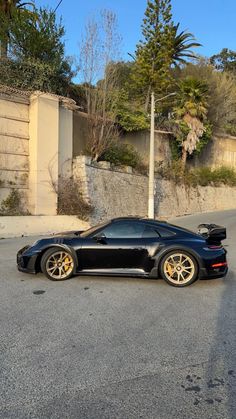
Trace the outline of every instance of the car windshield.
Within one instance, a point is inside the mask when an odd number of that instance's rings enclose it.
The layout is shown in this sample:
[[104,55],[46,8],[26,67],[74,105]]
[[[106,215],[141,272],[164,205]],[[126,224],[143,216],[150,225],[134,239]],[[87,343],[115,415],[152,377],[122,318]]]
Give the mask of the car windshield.
[[102,223],[92,227],[85,231],[80,234],[80,237],[86,237],[95,232],[97,231],[95,230],[97,230],[104,227],[109,223],[105,222],[103,223]]

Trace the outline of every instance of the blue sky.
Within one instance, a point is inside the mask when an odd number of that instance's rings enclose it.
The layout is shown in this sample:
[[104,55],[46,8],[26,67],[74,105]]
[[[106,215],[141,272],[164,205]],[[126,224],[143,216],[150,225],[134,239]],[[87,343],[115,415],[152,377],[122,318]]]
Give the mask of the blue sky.
[[[176,23],[180,22],[181,29],[186,29],[193,33],[197,39],[204,47],[198,48],[198,52],[202,55],[209,56],[219,52],[222,48],[227,47],[236,51],[236,0],[226,0],[223,2],[219,0],[172,0],[172,4],[173,18]],[[146,0],[91,0],[87,1],[81,0],[63,0],[58,10],[58,15],[61,15],[66,29],[66,51],[67,55],[78,55],[78,45],[85,23],[89,16],[94,15],[104,8],[113,10],[117,16],[119,24],[119,30],[123,39],[123,59],[129,59],[127,52],[133,52],[136,44],[141,35],[140,29],[146,5]],[[59,0],[35,0],[36,5],[40,6],[49,6],[53,8],[58,4]]]

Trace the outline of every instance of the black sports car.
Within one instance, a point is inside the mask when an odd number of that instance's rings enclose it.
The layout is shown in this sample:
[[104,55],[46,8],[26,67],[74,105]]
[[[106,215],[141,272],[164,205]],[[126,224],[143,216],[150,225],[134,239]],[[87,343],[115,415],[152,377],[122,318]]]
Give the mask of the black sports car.
[[151,278],[163,277],[170,285],[181,287],[189,285],[199,278],[214,278],[226,276],[227,268],[226,251],[220,241],[226,238],[226,228],[210,224],[200,224],[198,233],[160,221],[135,217],[123,217],[114,219],[91,228],[84,232],[78,231],[66,232],[36,241],[33,245],[24,247],[17,253],[17,264],[20,271],[32,273],[43,272],[49,279],[57,281],[70,278],[73,274],[84,275],[94,274],[98,275],[139,276]]

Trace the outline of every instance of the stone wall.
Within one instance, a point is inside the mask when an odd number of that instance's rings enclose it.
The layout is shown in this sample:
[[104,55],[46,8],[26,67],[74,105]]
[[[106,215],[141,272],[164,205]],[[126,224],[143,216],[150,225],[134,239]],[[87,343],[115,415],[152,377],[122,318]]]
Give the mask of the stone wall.
[[173,217],[204,212],[218,211],[230,209],[236,209],[236,188],[229,187],[225,186],[217,187],[208,186],[204,187],[200,186],[194,188],[183,185],[177,185],[170,181],[162,179],[156,179],[155,211],[156,217],[167,219]]
[[23,96],[7,95],[4,91],[0,96],[0,179],[1,183],[0,194],[0,202],[7,197],[13,188],[18,189],[26,206],[28,202],[28,188],[29,166],[29,99]]
[[[90,221],[94,223],[114,217],[132,215],[147,216],[148,190],[148,177],[134,174],[131,173],[132,168],[116,169],[111,170],[108,162],[100,162],[97,167],[91,165],[90,159],[85,156],[78,156],[73,163],[73,168],[74,178],[79,180],[82,185],[84,196],[94,207],[94,213]],[[183,185],[176,185],[172,182],[161,178],[157,178],[155,188],[155,218],[166,219],[181,215],[236,208],[236,188],[232,188],[224,186],[216,188],[211,186],[191,188]]]
[[85,156],[79,156],[74,159],[73,168],[74,178],[78,180],[82,185],[84,196],[91,204],[95,210],[91,222],[97,222],[114,217],[133,215],[141,215],[145,216],[147,212],[148,177],[144,176],[132,174],[132,168],[127,168],[110,170],[110,164],[107,162],[100,162],[96,167],[90,164],[90,159]]

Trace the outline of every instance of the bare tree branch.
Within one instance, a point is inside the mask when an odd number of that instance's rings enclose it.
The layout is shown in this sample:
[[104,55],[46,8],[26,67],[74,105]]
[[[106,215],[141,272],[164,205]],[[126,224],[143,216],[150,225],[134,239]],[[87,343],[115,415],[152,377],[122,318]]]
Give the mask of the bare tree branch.
[[80,67],[83,75],[87,106],[89,135],[88,144],[93,159],[96,161],[109,146],[118,136],[115,120],[115,115],[112,109],[112,98],[117,84],[115,70],[111,63],[118,59],[119,55],[120,38],[117,32],[116,16],[113,12],[105,10],[101,14],[101,20],[97,22],[93,19],[89,21],[86,27],[86,35],[82,42],[80,54]]

